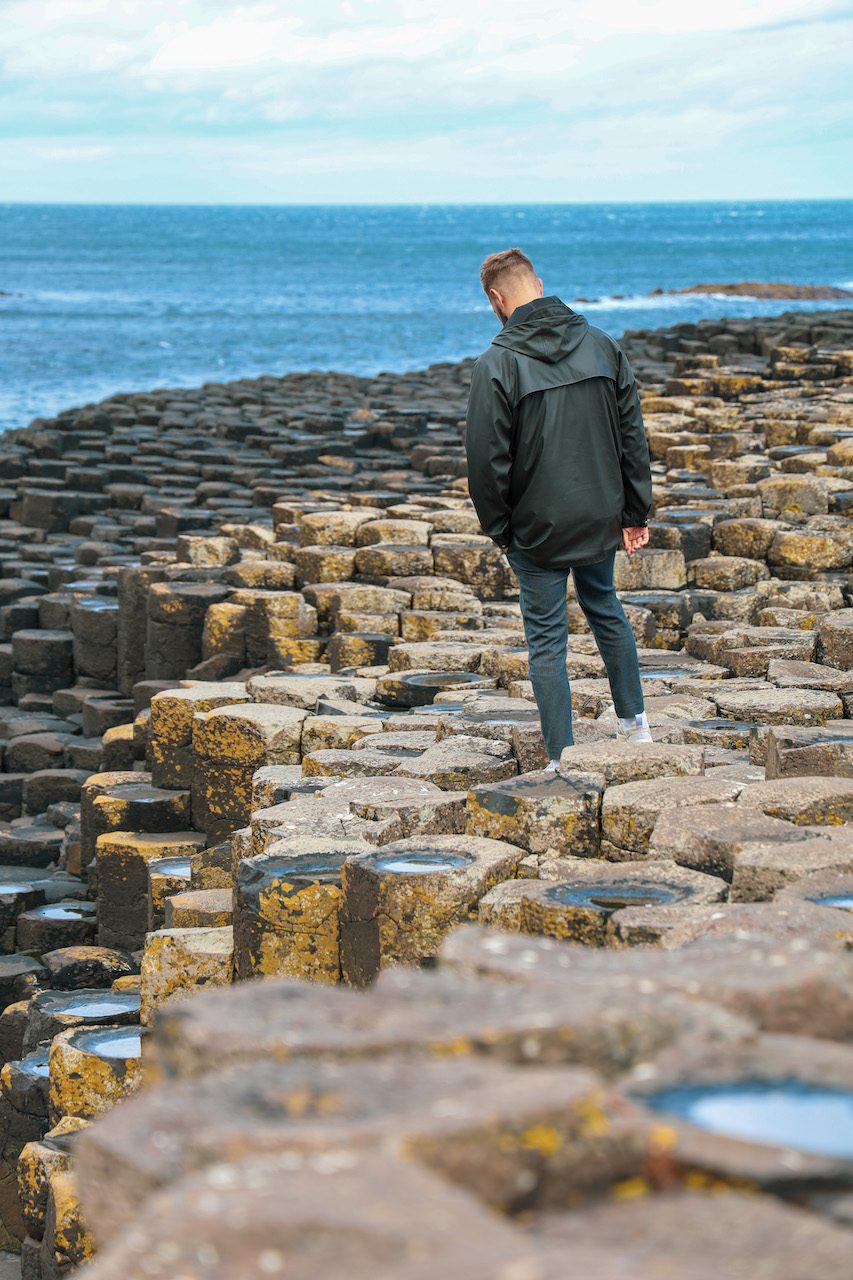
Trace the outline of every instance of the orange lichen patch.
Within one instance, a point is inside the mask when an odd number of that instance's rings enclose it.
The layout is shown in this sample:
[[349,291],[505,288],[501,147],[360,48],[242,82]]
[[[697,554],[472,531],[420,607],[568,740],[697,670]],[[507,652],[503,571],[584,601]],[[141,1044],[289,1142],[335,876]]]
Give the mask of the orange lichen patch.
[[233,930],[229,927],[216,928],[177,928],[161,930],[147,934],[141,969],[141,1022],[145,1025],[151,1021],[157,1007],[166,1000],[185,995],[198,987],[229,985],[233,978]]

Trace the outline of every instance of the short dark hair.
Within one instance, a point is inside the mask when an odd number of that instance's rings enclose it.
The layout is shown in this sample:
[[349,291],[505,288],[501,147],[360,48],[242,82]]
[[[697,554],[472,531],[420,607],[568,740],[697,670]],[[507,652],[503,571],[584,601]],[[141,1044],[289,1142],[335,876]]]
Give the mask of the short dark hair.
[[507,274],[528,274],[535,279],[536,275],[533,264],[529,258],[520,248],[515,247],[506,250],[490,254],[483,262],[480,271],[480,277],[483,288],[487,295],[489,290],[496,286],[497,281]]

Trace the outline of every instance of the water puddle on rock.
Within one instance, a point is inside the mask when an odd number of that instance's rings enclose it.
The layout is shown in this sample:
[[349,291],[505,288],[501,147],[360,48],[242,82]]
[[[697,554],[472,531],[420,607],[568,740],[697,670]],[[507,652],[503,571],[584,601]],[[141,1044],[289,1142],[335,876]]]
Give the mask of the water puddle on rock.
[[820,905],[844,909],[853,911],[853,894],[840,894],[821,897],[815,900]]
[[136,992],[110,994],[106,993],[88,996],[77,993],[70,993],[62,998],[58,996],[50,1001],[49,1011],[53,1014],[59,1013],[86,1019],[105,1019],[116,1018],[124,1014],[138,1012],[140,1005],[140,995]]
[[696,673],[693,668],[685,667],[663,667],[659,668],[641,668],[640,673],[641,679],[662,679],[695,677]]
[[49,1078],[49,1047],[40,1048],[23,1057],[21,1061],[22,1067],[31,1074],[39,1078]]
[[677,901],[683,896],[683,892],[669,887],[621,882],[610,885],[558,885],[551,891],[548,897],[565,905],[608,912],[612,913],[629,907],[664,905]]
[[124,1060],[139,1058],[141,1054],[141,1034],[138,1028],[114,1028],[83,1032],[74,1039],[74,1045],[78,1049],[101,1057]]
[[92,918],[95,914],[94,904],[77,903],[71,904],[58,903],[34,908],[29,914],[43,919],[62,920],[83,920]]
[[853,1091],[783,1080],[774,1082],[759,1081],[673,1087],[642,1100],[654,1110],[680,1116],[700,1128],[736,1138],[792,1148],[808,1153],[853,1160]]
[[400,874],[426,874],[439,872],[469,865],[471,860],[462,854],[426,852],[422,853],[413,852],[407,855],[383,857],[376,859],[375,866],[378,871]]
[[159,874],[180,877],[189,877],[191,873],[191,866],[190,859],[179,857],[168,857],[155,860],[149,863],[149,870]]
[[483,677],[475,673],[461,672],[431,672],[421,674],[411,675],[406,678],[407,683],[416,687],[437,685],[447,686],[482,683]]

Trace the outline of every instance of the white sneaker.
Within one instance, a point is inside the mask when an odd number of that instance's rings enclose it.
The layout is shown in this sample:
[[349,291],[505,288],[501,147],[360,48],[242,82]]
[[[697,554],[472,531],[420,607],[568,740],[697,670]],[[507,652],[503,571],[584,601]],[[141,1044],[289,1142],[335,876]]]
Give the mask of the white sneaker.
[[646,711],[626,719],[617,718],[617,737],[630,742],[653,742]]
[[544,771],[556,771],[559,765],[560,761],[555,759],[549,761],[549,763],[545,766]]

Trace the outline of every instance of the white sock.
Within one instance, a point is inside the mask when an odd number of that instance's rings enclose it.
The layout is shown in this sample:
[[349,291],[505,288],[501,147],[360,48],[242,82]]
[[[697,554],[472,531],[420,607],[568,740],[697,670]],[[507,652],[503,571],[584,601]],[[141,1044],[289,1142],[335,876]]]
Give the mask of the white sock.
[[624,731],[629,731],[639,727],[649,728],[649,724],[646,711],[644,711],[634,716],[626,718],[619,718],[619,722]]

